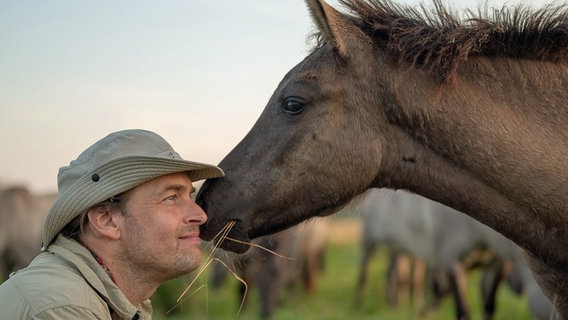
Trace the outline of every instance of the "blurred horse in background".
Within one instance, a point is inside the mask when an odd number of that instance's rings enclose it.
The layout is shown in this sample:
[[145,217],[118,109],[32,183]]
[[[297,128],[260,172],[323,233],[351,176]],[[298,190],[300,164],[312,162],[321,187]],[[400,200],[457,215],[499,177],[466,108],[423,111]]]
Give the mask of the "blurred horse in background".
[[40,252],[41,244],[41,236],[44,219],[47,214],[49,209],[55,201],[57,197],[57,193],[41,194],[35,194],[29,191],[26,187],[18,186],[6,187],[0,191],[0,281],[6,280],[11,272],[27,266],[36,255]]
[[[212,282],[213,288],[219,288],[229,273],[228,268],[235,271],[246,283],[249,289],[254,287],[258,289],[260,319],[270,319],[276,311],[286,290],[293,290],[300,286],[305,294],[313,294],[317,289],[317,281],[324,269],[325,255],[328,243],[328,222],[325,218],[314,219],[274,234],[261,237],[254,240],[255,246],[246,255],[236,255],[231,253],[217,251],[216,256],[224,263],[215,263]],[[238,291],[239,303],[244,299],[245,305],[248,299],[245,295],[247,287],[240,283]],[[277,254],[262,249],[257,246],[276,252]]]
[[[514,293],[524,296],[527,303],[528,309],[535,318],[539,320],[556,320],[561,319],[559,314],[550,301],[544,294],[534,278],[527,265],[523,260],[517,259],[517,263],[507,260],[500,264],[490,264],[483,269],[481,281],[481,290],[483,302],[485,310],[495,310],[497,286],[498,286],[501,280],[505,280]],[[517,248],[516,254],[521,255],[522,253],[521,249]]]
[[[481,285],[484,308],[484,320],[492,319],[496,309],[496,293],[500,283],[510,277],[514,269],[519,280],[516,290],[519,293],[523,291],[523,287],[533,294],[531,300],[536,304],[546,307],[539,299],[549,300],[533,291],[535,283],[524,261],[520,249],[509,240],[490,228],[455,210],[415,194],[401,191],[370,189],[361,197],[353,201],[354,210],[359,211],[362,227],[361,241],[363,252],[359,278],[357,284],[356,299],[361,302],[367,277],[368,264],[377,246],[382,245],[387,247],[393,257],[405,254],[420,261],[424,261],[430,273],[428,289],[446,282],[456,307],[456,319],[468,319],[470,315],[466,294],[467,290],[467,271],[475,267],[484,267],[484,277]],[[424,287],[419,281],[414,283],[414,302],[423,303]],[[429,305],[416,306],[425,311],[438,304],[445,289],[434,294],[433,299]]]

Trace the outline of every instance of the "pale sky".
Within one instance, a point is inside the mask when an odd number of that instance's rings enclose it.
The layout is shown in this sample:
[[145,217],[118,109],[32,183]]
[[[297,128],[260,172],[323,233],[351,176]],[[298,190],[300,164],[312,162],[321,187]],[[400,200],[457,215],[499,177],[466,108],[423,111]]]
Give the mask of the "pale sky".
[[[184,158],[217,164],[248,132],[260,114],[284,74],[305,57],[309,48],[305,40],[314,28],[303,0],[123,0],[78,1],[74,0],[0,0],[0,177],[0,184],[23,184],[38,192],[56,190],[56,178],[59,167],[66,165],[88,146],[111,132],[129,128],[141,128],[155,131],[169,141]],[[445,1],[455,8],[478,6],[474,0]],[[490,4],[514,3],[521,2],[492,0]],[[403,0],[409,4],[423,3],[418,0]],[[532,0],[532,4],[537,6],[545,1]],[[338,1],[330,1],[336,8]]]

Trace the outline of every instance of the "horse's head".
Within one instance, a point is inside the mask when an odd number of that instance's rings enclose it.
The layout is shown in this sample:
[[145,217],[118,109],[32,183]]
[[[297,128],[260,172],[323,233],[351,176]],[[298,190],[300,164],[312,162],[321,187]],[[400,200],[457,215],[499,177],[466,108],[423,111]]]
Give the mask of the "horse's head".
[[[265,109],[250,132],[218,165],[227,173],[224,178],[206,181],[196,199],[208,214],[209,220],[202,228],[202,239],[211,240],[219,230],[232,220],[237,222],[228,237],[244,241],[284,229],[311,217],[328,215],[338,210],[372,184],[378,173],[381,160],[382,135],[376,133],[381,129],[379,109],[364,106],[380,103],[382,85],[369,75],[376,73],[376,53],[371,40],[351,20],[322,1],[310,0],[308,6],[324,41],[316,49],[285,76],[271,97]],[[222,247],[237,252],[244,252],[248,246],[226,240]]]

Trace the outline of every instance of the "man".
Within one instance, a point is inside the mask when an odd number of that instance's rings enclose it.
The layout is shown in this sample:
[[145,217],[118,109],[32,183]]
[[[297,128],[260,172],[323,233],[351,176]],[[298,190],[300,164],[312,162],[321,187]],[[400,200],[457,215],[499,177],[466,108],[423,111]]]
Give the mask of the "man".
[[183,160],[162,137],[152,132],[141,130],[126,130],[110,134],[87,149],[67,166],[60,169],[58,177],[58,198],[46,217],[44,225],[42,252],[25,268],[15,273],[0,286],[0,319],[151,319],[152,310],[149,298],[162,283],[192,271],[199,266],[201,255],[200,249],[199,226],[207,220],[205,213],[189,196],[193,191],[192,182],[223,176],[223,172],[216,166]]

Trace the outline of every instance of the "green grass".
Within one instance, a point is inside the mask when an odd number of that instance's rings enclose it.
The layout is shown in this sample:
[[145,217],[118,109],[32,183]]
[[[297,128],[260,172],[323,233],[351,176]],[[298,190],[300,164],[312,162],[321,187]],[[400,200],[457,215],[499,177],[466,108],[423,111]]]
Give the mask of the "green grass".
[[[359,310],[353,307],[354,292],[360,260],[360,249],[356,243],[350,244],[331,244],[326,255],[326,269],[320,278],[317,293],[307,296],[297,289],[286,293],[282,304],[272,319],[277,320],[322,319],[334,320],[355,319],[372,319],[399,320],[420,319],[425,320],[454,319],[454,305],[449,296],[444,299],[440,308],[423,317],[418,317],[409,303],[393,308],[386,304],[384,281],[386,254],[381,251],[372,262],[363,305]],[[198,291],[189,296],[183,304],[167,315],[166,310],[174,306],[174,302],[191,279],[180,279],[171,281],[160,288],[153,299],[154,309],[154,319],[258,319],[257,295],[255,288],[249,288],[249,306],[237,316],[239,301],[236,294],[238,281],[234,279],[228,279],[222,288],[214,290],[207,286],[208,275],[202,275],[193,288],[201,287]],[[524,298],[516,295],[505,285],[499,288],[495,320],[526,319],[533,319],[528,311]],[[472,271],[469,276],[469,286],[468,299],[473,320],[483,319],[479,285],[480,271]]]

